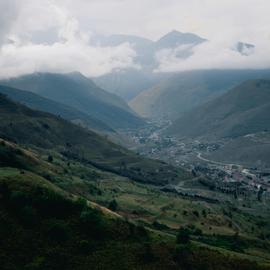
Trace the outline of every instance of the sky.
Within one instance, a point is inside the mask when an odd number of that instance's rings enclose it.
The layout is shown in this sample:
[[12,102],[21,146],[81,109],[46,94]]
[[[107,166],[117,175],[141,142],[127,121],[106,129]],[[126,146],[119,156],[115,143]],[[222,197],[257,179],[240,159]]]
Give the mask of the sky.
[[[139,65],[134,62],[136,54],[132,44],[124,43],[114,47],[102,47],[92,44],[91,41],[95,35],[127,34],[140,36],[154,40],[173,30],[198,34],[209,41],[193,49],[193,56],[185,60],[177,58],[175,49],[159,52],[155,55],[160,65],[155,72],[166,72],[205,68],[265,68],[270,67],[270,0],[264,0],[135,0],[0,0],[0,78],[6,78],[39,71],[62,72],[79,71],[88,76],[99,76],[117,69],[133,68],[140,69]],[[238,41],[255,44],[256,48],[253,54],[248,57],[240,55],[230,48]]]

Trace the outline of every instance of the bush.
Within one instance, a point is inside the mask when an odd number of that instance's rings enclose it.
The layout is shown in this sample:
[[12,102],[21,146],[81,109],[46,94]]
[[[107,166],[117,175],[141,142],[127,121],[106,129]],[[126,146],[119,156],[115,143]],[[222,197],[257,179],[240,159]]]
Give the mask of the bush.
[[177,243],[182,244],[186,244],[190,242],[190,231],[189,229],[184,227],[180,227],[180,228],[177,235]]
[[82,211],[80,215],[80,223],[83,230],[86,234],[98,239],[104,238],[105,237],[105,233],[106,225],[102,216],[101,212],[96,209],[92,209],[88,208],[88,209]]
[[116,211],[118,208],[118,204],[116,200],[112,200],[109,204],[108,208],[113,211]]
[[78,246],[79,250],[81,253],[86,255],[87,254],[95,250],[95,248],[97,244],[95,242],[91,242],[87,240],[81,240],[80,242],[79,240]]
[[67,224],[63,223],[65,222],[56,221],[52,221],[49,225],[48,227],[48,231],[47,232],[50,239],[57,242],[57,243],[61,243],[66,241],[69,237],[68,228]]

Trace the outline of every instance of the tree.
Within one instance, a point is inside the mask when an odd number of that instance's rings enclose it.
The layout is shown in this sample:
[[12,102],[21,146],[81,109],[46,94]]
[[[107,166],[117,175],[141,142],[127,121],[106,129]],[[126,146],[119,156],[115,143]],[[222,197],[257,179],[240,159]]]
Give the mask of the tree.
[[53,162],[53,158],[52,155],[49,155],[48,158],[48,162]]
[[116,211],[118,208],[118,202],[117,204],[116,200],[112,200],[109,204],[108,208],[113,211]]
[[182,244],[186,244],[190,242],[190,231],[189,229],[184,227],[180,227],[177,235],[177,243]]

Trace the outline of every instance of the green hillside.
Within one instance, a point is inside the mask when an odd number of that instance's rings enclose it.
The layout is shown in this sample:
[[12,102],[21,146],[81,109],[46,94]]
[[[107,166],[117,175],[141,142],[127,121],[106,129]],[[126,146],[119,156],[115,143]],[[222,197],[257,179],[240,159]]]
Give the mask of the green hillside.
[[32,110],[22,105],[13,102],[1,95],[0,98],[0,137],[22,144],[60,151],[64,155],[93,165],[104,170],[111,171],[121,175],[128,176],[139,181],[150,182],[156,184],[162,184],[172,182],[178,182],[190,176],[180,169],[176,169],[171,166],[158,161],[143,158],[107,140],[93,132],[84,129],[58,117],[47,113]]
[[254,133],[270,130],[270,81],[264,80],[255,80],[251,81],[248,81],[241,84],[227,93],[193,110],[174,122],[168,131],[171,134],[175,134],[179,136],[197,137],[202,136],[209,138],[232,138]]
[[[173,269],[213,269],[264,270],[268,268],[251,261],[205,248],[198,247],[194,244],[177,245],[173,239],[164,238],[165,242],[160,240],[157,232],[151,231],[127,221],[110,211],[82,198],[66,192],[39,175],[28,171],[24,171],[13,168],[6,168],[0,167],[0,256],[1,270],[37,269],[42,270],[49,269],[53,270],[64,269],[68,270],[101,269]],[[28,163],[28,158],[24,161]]]
[[51,113],[53,114],[82,125],[86,127],[97,131],[104,132],[115,132],[112,128],[107,125],[99,120],[93,118],[85,113],[81,112],[78,110],[68,106],[51,100],[43,97],[31,92],[16,89],[5,86],[0,86],[0,93],[1,93],[7,96],[11,99],[15,101],[23,104],[33,109]]
[[163,118],[173,120],[175,120],[187,112],[202,104],[215,98],[241,83],[247,80],[253,79],[270,78],[270,70],[200,70],[198,71],[189,71],[176,74],[152,88],[143,92],[130,102],[130,106],[139,114],[148,118]]
[[113,128],[132,128],[144,125],[144,121],[136,115],[122,99],[97,87],[91,80],[78,73],[63,74],[43,73],[37,73],[28,75],[3,81],[1,81],[1,84],[19,89],[33,92],[41,96],[76,109],[90,116],[103,122]]
[[[209,269],[218,270],[232,269],[269,270],[269,225],[266,221],[269,217],[269,211],[258,202],[254,202],[251,209],[227,202],[225,195],[219,195],[224,201],[209,201],[202,196],[182,195],[163,191],[163,187],[168,183],[181,183],[185,186],[193,185],[199,179],[194,179],[187,173],[158,161],[146,159],[108,141],[93,132],[86,130],[67,121],[47,113],[35,111],[13,102],[1,95],[0,101],[0,174],[0,261],[2,269],[109,269],[173,269],[194,270]],[[260,209],[260,215],[254,214],[255,209]],[[209,191],[203,189],[204,197]]]

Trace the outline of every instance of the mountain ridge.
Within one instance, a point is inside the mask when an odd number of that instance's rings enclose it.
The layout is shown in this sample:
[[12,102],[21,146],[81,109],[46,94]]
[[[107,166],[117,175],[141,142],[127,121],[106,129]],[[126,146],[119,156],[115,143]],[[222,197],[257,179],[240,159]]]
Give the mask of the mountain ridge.
[[103,132],[116,132],[112,128],[107,125],[99,120],[95,119],[88,115],[73,108],[68,106],[51,100],[38,95],[32,92],[17,89],[5,86],[0,86],[0,93],[1,93],[7,96],[11,99],[15,101],[23,104],[33,109],[51,113],[55,115],[59,116],[70,121],[79,123],[87,127],[96,131]]
[[232,138],[264,131],[270,129],[270,80],[249,80],[232,89],[219,97],[200,106],[175,121],[168,131],[171,134],[183,135],[190,137],[196,137],[205,136],[203,137]]
[[251,70],[247,69],[239,70],[221,70],[204,70],[188,71],[174,74],[168,79],[163,81],[154,87],[143,92],[133,99],[129,104],[137,113],[144,117],[158,119],[163,118],[171,120],[175,120],[195,107],[207,102],[224,93],[240,83],[249,79],[257,79],[270,78],[270,69],[260,70]]
[[143,120],[137,116],[121,98],[113,94],[109,93],[95,85],[94,82],[79,73],[74,72],[69,74],[45,73],[37,73],[18,77],[0,81],[1,84],[16,88],[22,90],[30,91],[49,99],[66,105],[72,107],[97,119],[114,128],[131,128],[146,124]]

